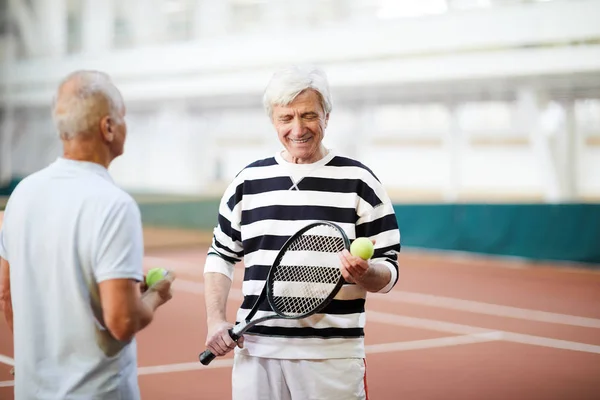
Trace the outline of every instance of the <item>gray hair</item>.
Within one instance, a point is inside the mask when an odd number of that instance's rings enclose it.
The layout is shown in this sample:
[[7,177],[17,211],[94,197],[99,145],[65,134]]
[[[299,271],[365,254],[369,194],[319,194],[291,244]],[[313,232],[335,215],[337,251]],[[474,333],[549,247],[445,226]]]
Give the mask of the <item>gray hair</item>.
[[292,66],[275,72],[267,86],[263,96],[263,105],[269,117],[272,117],[273,106],[277,105],[286,106],[290,104],[299,94],[305,90],[310,89],[314,90],[320,95],[322,108],[327,115],[332,111],[332,101],[327,77],[324,71],[318,68],[309,66]]
[[56,128],[61,138],[66,139],[71,139],[79,134],[91,133],[106,113],[117,123],[122,123],[121,114],[124,104],[122,96],[108,75],[100,71],[80,70],[70,74],[61,81],[53,101],[52,117]]

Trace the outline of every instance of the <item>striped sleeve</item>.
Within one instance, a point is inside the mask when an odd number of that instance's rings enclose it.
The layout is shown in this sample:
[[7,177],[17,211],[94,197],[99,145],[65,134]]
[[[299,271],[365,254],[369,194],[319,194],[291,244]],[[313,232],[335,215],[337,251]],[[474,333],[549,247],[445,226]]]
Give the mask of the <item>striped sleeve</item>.
[[204,268],[204,273],[214,272],[223,274],[233,280],[234,270],[235,264],[241,261],[243,254],[243,250],[241,236],[241,203],[243,183],[241,179],[235,178],[226,190],[220,202],[219,207],[217,225],[214,229],[212,243],[208,251],[206,262]]
[[375,206],[367,206],[363,207],[363,212],[359,214],[359,218],[356,224],[356,231],[357,237],[367,237],[375,241],[375,249],[373,257],[369,261],[370,265],[381,265],[389,269],[391,273],[391,278],[387,285],[378,292],[383,293],[387,293],[396,285],[399,276],[398,257],[398,253],[401,247],[400,240],[400,232],[397,220],[393,206],[384,189],[378,182],[374,183],[370,181],[370,184],[376,187],[375,192],[379,201]]

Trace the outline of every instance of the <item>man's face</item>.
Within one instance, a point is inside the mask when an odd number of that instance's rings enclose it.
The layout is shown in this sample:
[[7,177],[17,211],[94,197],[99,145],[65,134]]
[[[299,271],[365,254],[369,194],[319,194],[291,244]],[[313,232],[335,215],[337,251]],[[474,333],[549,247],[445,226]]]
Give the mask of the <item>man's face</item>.
[[296,163],[312,163],[317,161],[322,158],[321,149],[321,143],[323,139],[329,116],[324,111],[321,104],[320,97],[315,90],[306,90],[298,95],[293,102],[286,106],[275,105],[273,109],[272,118],[273,124],[278,134],[279,139],[285,148],[288,154],[288,161]]

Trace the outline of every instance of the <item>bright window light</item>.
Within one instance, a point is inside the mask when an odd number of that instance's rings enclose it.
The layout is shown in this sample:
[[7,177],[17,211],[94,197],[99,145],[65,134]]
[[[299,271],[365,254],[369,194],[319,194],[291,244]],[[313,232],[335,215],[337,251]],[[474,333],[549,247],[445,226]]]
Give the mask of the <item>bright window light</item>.
[[448,8],[446,0],[381,0],[379,8],[377,12],[377,17],[381,19],[389,19],[407,17],[416,17],[431,14],[441,14],[447,12]]

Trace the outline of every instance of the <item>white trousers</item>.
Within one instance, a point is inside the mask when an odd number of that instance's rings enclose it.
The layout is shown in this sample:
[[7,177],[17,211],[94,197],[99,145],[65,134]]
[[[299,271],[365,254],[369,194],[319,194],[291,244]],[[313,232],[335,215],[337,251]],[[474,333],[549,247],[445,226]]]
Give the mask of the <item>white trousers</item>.
[[254,357],[235,353],[232,376],[232,400],[368,400],[366,378],[366,363],[362,358],[315,360],[285,360]]

